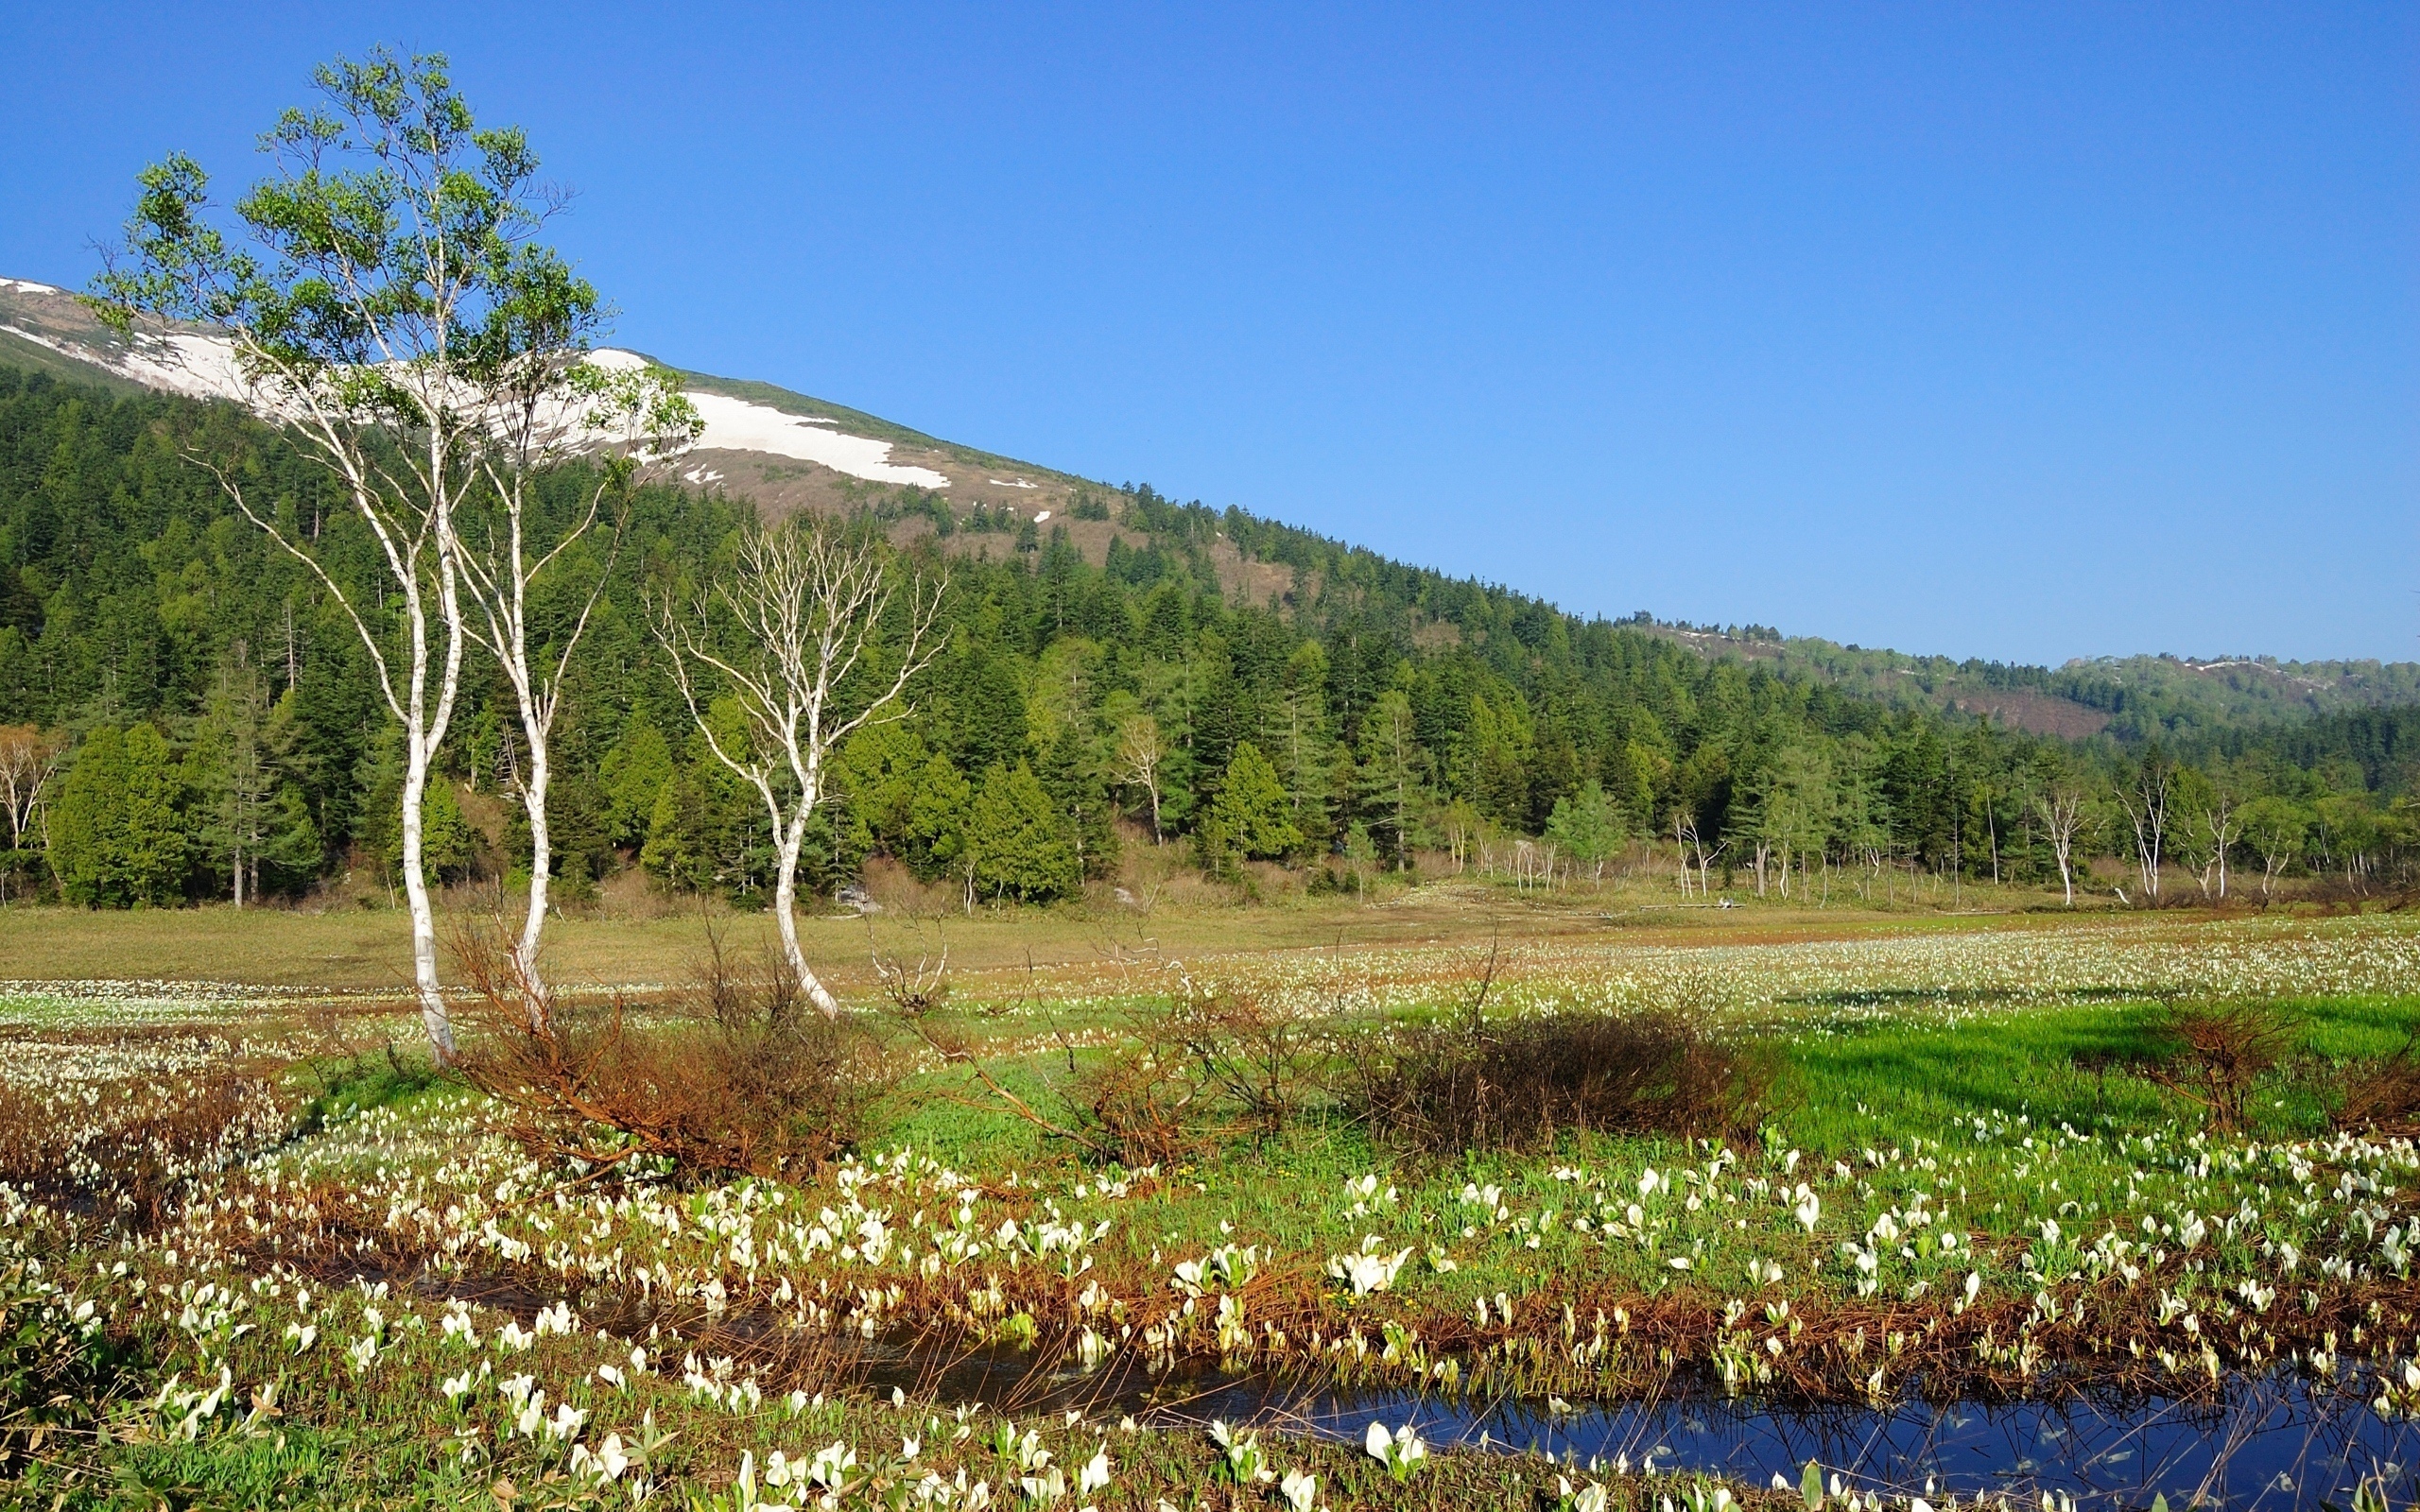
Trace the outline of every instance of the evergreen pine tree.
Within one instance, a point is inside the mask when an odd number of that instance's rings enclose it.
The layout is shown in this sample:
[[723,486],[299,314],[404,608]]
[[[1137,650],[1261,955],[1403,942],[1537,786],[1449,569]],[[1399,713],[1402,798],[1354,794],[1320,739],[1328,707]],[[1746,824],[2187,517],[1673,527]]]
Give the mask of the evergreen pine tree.
[[1030,768],[1022,762],[1012,768],[995,765],[986,775],[970,806],[965,835],[975,888],[987,896],[1028,902],[1046,901],[1073,893],[1081,885],[1080,867],[1069,827]]
[[1545,836],[1555,844],[1577,870],[1585,867],[1594,880],[1601,882],[1603,863],[1616,851],[1622,839],[1620,815],[1595,779],[1587,780],[1573,793],[1558,799],[1545,828]]
[[597,774],[607,833],[614,845],[642,845],[649,833],[656,799],[673,774],[674,763],[670,744],[643,710],[631,713],[617,742],[599,762]]
[[1274,766],[1253,742],[1238,743],[1223,776],[1220,789],[1213,804],[1204,847],[1222,868],[1234,858],[1276,859],[1300,848],[1305,837],[1290,820],[1290,799]]
[[183,784],[163,736],[147,723],[122,732],[105,726],[89,734],[65,782],[51,828],[50,858],[66,899],[89,906],[127,907],[177,902],[186,871],[187,830],[178,803]]

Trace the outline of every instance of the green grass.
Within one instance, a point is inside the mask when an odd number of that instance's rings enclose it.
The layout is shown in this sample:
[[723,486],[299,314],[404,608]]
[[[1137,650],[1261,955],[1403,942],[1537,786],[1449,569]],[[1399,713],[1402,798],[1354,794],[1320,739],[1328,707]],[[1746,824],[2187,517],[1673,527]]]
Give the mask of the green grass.
[[233,1512],[252,1508],[493,1508],[493,1479],[456,1456],[450,1460],[410,1427],[406,1414],[390,1418],[366,1414],[341,1428],[321,1428],[303,1421],[270,1426],[257,1436],[214,1437],[199,1442],[128,1443],[110,1458],[108,1478],[81,1478],[73,1486],[31,1476],[21,1488],[32,1503],[47,1503],[43,1491],[65,1496],[67,1507],[149,1509],[165,1506],[199,1512]]
[[[2204,1110],[2127,1068],[2162,1052],[2157,1003],[2108,1002],[2056,1007],[1917,1010],[1802,1027],[1774,1040],[1786,1067],[1760,1139],[1735,1152],[1739,1172],[1781,1185],[1843,1168],[1823,1194],[1827,1230],[1810,1237],[1779,1208],[1674,1216],[1668,1242],[1648,1252],[1573,1232],[1572,1217],[1620,1211],[1638,1172],[1704,1166],[1711,1148],[1674,1138],[1577,1136],[1540,1157],[1476,1153],[1426,1165],[1374,1142],[1332,1106],[1317,1108],[1277,1140],[1216,1143],[1169,1171],[1163,1191],[1132,1211],[1114,1246],[1128,1264],[1170,1263],[1225,1243],[1255,1244],[1308,1271],[1374,1230],[1416,1248],[1438,1245],[1457,1263],[1450,1273],[1409,1265],[1391,1296],[1418,1316],[1460,1315],[1478,1298],[1537,1292],[1544,1277],[1579,1274],[1655,1295],[1703,1283],[1737,1291],[1751,1261],[1782,1264],[1791,1295],[1840,1298],[1854,1279],[1836,1248],[1877,1215],[1923,1198],[1976,1237],[1980,1251],[1929,1251],[1903,1268],[1895,1285],[1954,1283],[1977,1267],[1994,1288],[2033,1286],[2015,1265],[2048,1218],[2069,1228],[2137,1229],[2141,1215],[2270,1205],[2256,1177],[2206,1174],[2193,1160]],[[1088,1174],[1077,1152],[993,1104],[964,1076],[946,1071],[899,1088],[869,1147],[909,1145],[969,1173],[1011,1172],[1061,1193]],[[2252,1108],[2254,1141],[2308,1139],[2326,1130],[2330,1068],[2394,1052],[2420,1021],[2420,996],[2300,999],[2278,1006],[2297,1022],[2301,1060],[2264,1080]],[[994,1062],[994,1074],[1047,1110],[1065,1069],[1057,1054]],[[1399,1193],[1394,1206],[1356,1215],[1346,1184],[1374,1172]],[[1500,1188],[1509,1222],[1478,1221],[1461,1194],[1467,1185]],[[1693,1261],[1686,1274],[1668,1268],[1676,1255]],[[1568,1177],[1588,1172],[1595,1193]]]
[[[2023,1115],[2038,1127],[2143,1134],[2199,1116],[2194,1107],[2125,1068],[2158,1057],[2163,1047],[2156,1004],[2125,1003],[1985,1013],[1950,1024],[1861,1022],[1807,1032],[1789,1048],[1791,1074],[1784,1091],[1796,1103],[1775,1122],[1784,1138],[1813,1152],[1834,1155],[1883,1140],[1933,1139],[1976,1120]],[[2420,996],[2290,1000],[2276,1006],[2298,1022],[2300,1051],[2324,1061],[2342,1062],[2391,1054],[2420,1022]],[[2327,1109],[2311,1081],[2290,1074],[2275,1076],[2254,1107],[2255,1133],[2274,1137],[2307,1136],[2323,1126]]]
[[[1262,1356],[1299,1376],[1403,1385],[1414,1362],[1451,1363],[1469,1390],[1580,1399],[1642,1390],[1663,1378],[1646,1346],[1575,1364],[1562,1309],[1584,1338],[1599,1309],[1682,1320],[1667,1339],[1702,1374],[1723,1349],[1761,1365],[1778,1303],[1825,1339],[1869,1326],[1957,1339],[1968,1276],[1996,1325],[2082,1360],[2141,1361],[2139,1382],[2165,1390],[2200,1379],[2200,1339],[2221,1342],[2248,1366],[2311,1348],[2376,1299],[2409,1306],[2378,1238],[2416,1213],[2398,1153],[2325,1142],[2330,1069],[2394,1052],[2420,1021],[2420,995],[2344,991],[2293,998],[2300,1059],[2263,1085],[2245,1136],[2210,1132],[2200,1108],[2125,1068],[2158,1049],[2157,1002],[2109,988],[2134,968],[2080,975],[2063,999],[2034,1002],[1944,954],[1939,982],[1908,984],[1904,951],[1859,981],[1859,955],[1778,957],[1817,990],[1769,990],[1751,1012],[1783,1070],[1771,1115],[1743,1148],[1659,1137],[1574,1137],[1533,1156],[1477,1152],[1426,1162],[1374,1142],[1326,1095],[1271,1139],[1212,1139],[1128,1193],[1103,1193],[1105,1170],[998,1105],[959,1069],[911,1074],[877,1104],[863,1146],[869,1157],[911,1147],[980,1185],[976,1233],[1063,1217],[1088,1231],[1084,1262],[1007,1248],[927,1270],[915,1259],[854,1260],[801,1243],[810,1224],[848,1237],[873,1213],[926,1258],[960,1188],[922,1168],[873,1163],[798,1186],[697,1183],[623,1197],[526,1163],[507,1143],[465,1138],[483,1115],[475,1096],[410,1056],[352,1055],[290,1074],[295,1136],[216,1186],[183,1229],[123,1245],[30,1215],[0,1244],[47,1245],[44,1274],[117,1300],[128,1382],[91,1415],[112,1422],[113,1442],[76,1452],[73,1486],[40,1469],[20,1485],[81,1506],[493,1505],[498,1478],[514,1481],[517,1507],[570,1499],[560,1463],[504,1428],[494,1384],[519,1369],[596,1414],[587,1441],[651,1408],[679,1437],[660,1464],[683,1497],[725,1496],[741,1453],[807,1452],[839,1436],[870,1462],[948,1406],[847,1398],[809,1410],[710,1407],[683,1389],[676,1340],[642,1386],[607,1390],[592,1367],[628,1347],[579,1332],[507,1353],[492,1313],[475,1351],[440,1338],[436,1297],[375,1297],[343,1282],[363,1232],[389,1223],[403,1252],[446,1234],[447,1274],[552,1277],[585,1310],[644,1268],[653,1288],[729,1287],[736,1305],[767,1307],[777,1278],[833,1305],[899,1287],[906,1323],[1066,1344],[1081,1320],[1076,1293],[1098,1285],[1132,1321],[1182,1323],[1188,1353],[1209,1350],[1215,1295],[1179,1315],[1174,1266],[1227,1245],[1256,1246],[1261,1278],[1236,1296],[1297,1339],[1360,1337],[1370,1352]],[[1094,988],[1043,1007],[967,991],[955,1011],[1001,1081],[1056,1114],[1067,1066],[1049,1031],[1083,1032],[1081,1060],[1105,1056],[1136,996]],[[1351,1447],[1271,1439],[1281,1465],[1316,1468],[1331,1507],[1529,1505],[1552,1474],[1536,1461],[1448,1455],[1405,1493]],[[1192,1505],[1210,1486],[1215,1456],[1201,1434],[1033,1421],[1067,1468],[1109,1441],[1122,1478],[1099,1506]],[[194,1445],[164,1440],[141,1405],[171,1371],[206,1381],[226,1359],[245,1390],[277,1380],[284,1415],[245,1431],[221,1421]],[[1434,954],[1380,958],[1371,976],[1410,986],[1357,999],[1353,1027],[1448,1010],[1470,991]],[[1590,1002],[1596,957],[1564,952],[1498,1005],[1516,1013]],[[283,1281],[231,1257],[275,1237],[279,1256],[305,1257],[320,1224],[335,1240],[306,1314]],[[1357,1297],[1324,1272],[1366,1239],[1412,1256],[1386,1290]],[[2150,1330],[2146,1355],[2073,1332],[2025,1310],[2039,1297],[2094,1303],[2092,1329]],[[205,1278],[237,1285],[251,1332],[178,1322],[186,1295]],[[1878,1353],[1819,1358],[1811,1342],[1805,1368],[1832,1394],[1866,1391]],[[1277,989],[1329,1002],[1325,958],[1261,956]],[[996,1455],[925,1432],[927,1460],[1001,1479]],[[2144,1321],[2152,1306],[2187,1305],[2210,1324],[2192,1345]],[[375,1369],[344,1363],[373,1304],[388,1314]],[[496,1372],[458,1407],[438,1389],[446,1373],[484,1359]],[[317,1317],[321,1339],[307,1352],[282,1334],[287,1315]],[[2400,1314],[2367,1348],[2393,1351],[2413,1328]],[[2114,1239],[2140,1280],[2084,1253]],[[1732,953],[1729,980],[1754,980],[1768,957]],[[1821,1202],[1813,1231],[1792,1213],[1801,1186]],[[454,1435],[475,1426],[486,1456],[466,1464]],[[2310,932],[2312,962],[2344,959],[2325,931]],[[139,1036],[119,1057],[145,1083]],[[1695,954],[1649,986],[1704,968]],[[2256,1311],[2243,1288],[2276,1288]],[[2288,1279],[2280,1245],[2305,1257]]]
[[293,1076],[296,1084],[309,1091],[295,1114],[296,1129],[302,1134],[316,1133],[334,1120],[354,1117],[373,1109],[407,1110],[449,1084],[424,1052],[400,1052],[390,1045],[385,1054],[375,1057],[333,1057],[307,1063]]

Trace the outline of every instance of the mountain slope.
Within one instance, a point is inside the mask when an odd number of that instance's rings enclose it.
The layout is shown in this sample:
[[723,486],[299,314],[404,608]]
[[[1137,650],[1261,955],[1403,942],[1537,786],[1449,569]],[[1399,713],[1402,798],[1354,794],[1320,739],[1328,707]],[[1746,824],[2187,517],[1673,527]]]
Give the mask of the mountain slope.
[[[684,379],[707,423],[700,443],[683,463],[683,475],[693,484],[720,484],[779,509],[825,505],[863,492],[863,485],[941,490],[964,507],[978,503],[1040,518],[1064,511],[1082,480],[936,438],[860,412],[769,385],[684,371]],[[243,401],[226,340],[198,327],[128,340],[108,330],[67,291],[29,281],[0,278],[0,357],[12,365],[117,387],[155,387],[200,398]]]
[[[1245,602],[1296,599],[1335,573],[1396,566],[1342,543],[1240,513],[1171,508],[1150,490],[1122,490],[942,439],[830,402],[762,383],[683,370],[706,423],[700,442],[679,467],[690,486],[720,489],[774,514],[873,506],[939,529],[941,516],[1012,532],[1049,524],[1066,531],[1073,550],[1098,566],[1118,539],[1175,537],[1203,557],[1224,592]],[[1763,665],[1886,703],[1990,717],[2012,728],[2075,740],[2107,731],[2123,739],[2192,738],[2233,727],[2420,702],[2420,663],[2362,662],[2302,663],[2249,656],[2203,661],[2164,656],[2104,658],[2053,668],[1911,655],[1774,633],[1640,620],[1629,622],[1708,659]],[[151,388],[241,402],[225,339],[199,328],[126,341],[105,328],[64,289],[0,278],[0,363],[123,389]],[[1430,633],[1450,642],[1462,632],[1441,623]]]

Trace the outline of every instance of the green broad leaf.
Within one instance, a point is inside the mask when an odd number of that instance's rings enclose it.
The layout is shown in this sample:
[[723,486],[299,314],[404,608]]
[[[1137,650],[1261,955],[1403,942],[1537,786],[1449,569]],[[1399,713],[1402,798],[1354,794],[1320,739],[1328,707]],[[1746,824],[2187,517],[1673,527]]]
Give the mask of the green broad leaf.
[[[1801,1484],[1802,1496],[1808,1512],[1821,1512],[1824,1501],[1824,1488],[1821,1469],[1817,1462],[1809,1460],[1805,1467]],[[2165,1507],[2154,1507],[2153,1512],[2165,1512]]]

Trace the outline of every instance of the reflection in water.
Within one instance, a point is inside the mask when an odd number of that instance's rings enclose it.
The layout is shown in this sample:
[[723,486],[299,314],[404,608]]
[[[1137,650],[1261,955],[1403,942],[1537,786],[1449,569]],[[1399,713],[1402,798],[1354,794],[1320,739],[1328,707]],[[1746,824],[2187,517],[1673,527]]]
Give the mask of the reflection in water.
[[2298,1377],[2235,1381],[2222,1402],[2051,1402],[1777,1409],[1695,1400],[1548,1410],[1535,1403],[1459,1401],[1419,1395],[1279,1385],[1253,1377],[1052,1368],[1027,1355],[981,1350],[942,1363],[920,1352],[859,1362],[868,1385],[904,1385],[939,1398],[1024,1412],[1132,1413],[1146,1422],[1245,1420],[1358,1441],[1368,1422],[1414,1423],[1431,1443],[1533,1452],[1576,1464],[1706,1471],[1761,1486],[1779,1472],[1793,1488],[1809,1459],[1860,1489],[1966,1502],[1979,1495],[2033,1503],[2043,1491],[2063,1492],[2087,1509],[2142,1508],[2162,1493],[2174,1507],[2195,1503],[2268,1512],[2348,1504],[2359,1482],[2378,1475],[2397,1502],[2420,1496],[2420,1424],[2380,1419],[2353,1389],[2314,1391]]
[[2381,1420],[2352,1393],[2312,1393],[2300,1381],[2274,1378],[2237,1383],[2222,1404],[2152,1401],[2119,1406],[2081,1402],[1769,1410],[1747,1404],[1620,1405],[1558,1417],[1518,1404],[1461,1409],[1407,1400],[1328,1402],[1311,1420],[1332,1431],[1352,1433],[1372,1415],[1412,1418],[1434,1441],[1499,1443],[1585,1462],[1595,1459],[1710,1471],[1760,1485],[1778,1471],[1793,1486],[1808,1459],[1865,1488],[1967,1499],[1982,1493],[2031,1500],[2042,1490],[2063,1491],[2087,1506],[2139,1508],[2162,1492],[2176,1506],[2195,1501],[2271,1512],[2347,1503],[2361,1478],[2382,1474],[2398,1501],[2420,1491],[2420,1426]]

